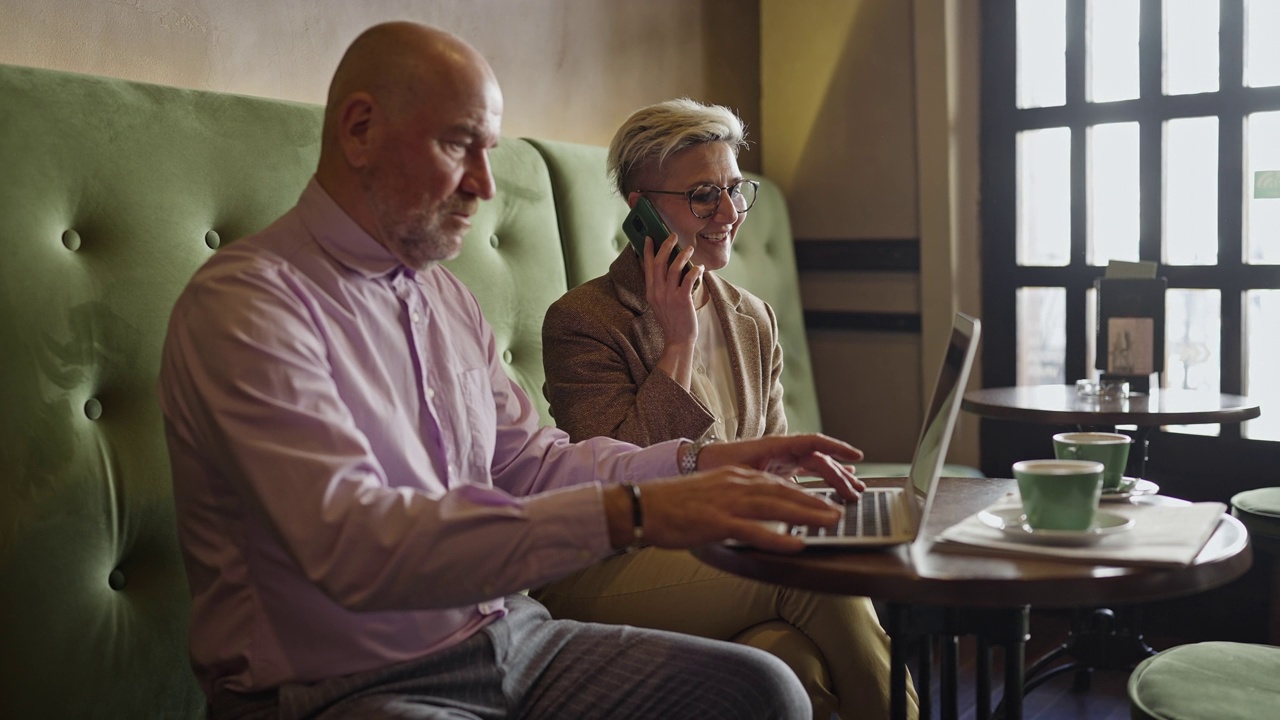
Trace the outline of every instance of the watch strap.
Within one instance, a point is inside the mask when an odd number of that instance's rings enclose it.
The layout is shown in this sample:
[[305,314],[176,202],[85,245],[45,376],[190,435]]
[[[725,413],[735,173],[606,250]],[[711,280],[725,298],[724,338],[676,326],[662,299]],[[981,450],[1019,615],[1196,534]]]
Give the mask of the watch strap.
[[703,448],[713,443],[718,442],[718,438],[713,435],[708,435],[696,441],[682,447],[679,458],[679,469],[682,475],[691,474],[697,470],[698,457]]

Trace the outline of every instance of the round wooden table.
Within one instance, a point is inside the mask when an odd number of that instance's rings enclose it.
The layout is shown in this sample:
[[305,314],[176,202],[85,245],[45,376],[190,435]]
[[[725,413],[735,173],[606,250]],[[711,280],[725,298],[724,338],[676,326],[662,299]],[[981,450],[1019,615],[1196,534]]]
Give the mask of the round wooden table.
[[1128,398],[1104,400],[1094,397],[1082,397],[1077,394],[1074,385],[1043,385],[993,388],[970,391],[963,398],[962,409],[987,418],[1046,424],[1108,425],[1134,425],[1140,427],[1167,425],[1240,422],[1259,417],[1260,406],[1245,396],[1179,389],[1157,389],[1147,394],[1134,394]]
[[[950,609],[990,609],[1012,611],[994,615],[1002,622],[1015,624],[999,634],[1006,649],[1005,688],[1022,688],[1028,607],[1077,608],[1150,601],[1198,593],[1224,584],[1242,575],[1253,561],[1246,531],[1239,521],[1225,513],[1214,534],[1192,564],[1183,568],[1116,567],[1034,558],[995,557],[932,551],[932,538],[943,530],[998,500],[1016,487],[1015,481],[1006,479],[944,478],[920,539],[914,543],[886,550],[811,549],[799,554],[787,555],[716,545],[694,549],[695,556],[714,567],[749,578],[822,592],[866,596],[891,603],[886,630],[890,633],[893,661],[891,681],[894,717],[905,717],[906,634],[906,614],[912,607],[935,606]],[[1004,694],[1005,717],[1015,719],[1021,716],[1021,691]],[[869,479],[867,484],[905,484],[902,479]]]
[[1073,384],[990,388],[966,392],[962,402],[962,409],[986,418],[1030,423],[1113,428],[1118,425],[1133,425],[1137,427],[1134,443],[1138,451],[1136,457],[1136,477],[1145,477],[1151,432],[1160,426],[1217,423],[1237,423],[1260,416],[1260,406],[1245,396],[1179,389],[1159,389],[1120,399],[1104,399],[1078,395]]

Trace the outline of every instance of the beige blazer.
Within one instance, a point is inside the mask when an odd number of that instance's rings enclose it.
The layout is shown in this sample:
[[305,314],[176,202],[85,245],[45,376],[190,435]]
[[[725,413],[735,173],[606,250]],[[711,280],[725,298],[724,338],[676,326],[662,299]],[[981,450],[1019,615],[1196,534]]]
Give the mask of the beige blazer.
[[[549,308],[543,326],[544,391],[556,424],[577,441],[604,435],[644,446],[675,438],[699,439],[711,426],[715,418],[701,402],[662,371],[653,371],[663,349],[663,333],[645,298],[645,284],[640,258],[626,246],[605,275],[573,288]],[[776,319],[769,304],[709,272],[703,276],[722,327],[733,371],[739,411],[738,438],[744,439],[787,432],[780,381],[783,364]]]

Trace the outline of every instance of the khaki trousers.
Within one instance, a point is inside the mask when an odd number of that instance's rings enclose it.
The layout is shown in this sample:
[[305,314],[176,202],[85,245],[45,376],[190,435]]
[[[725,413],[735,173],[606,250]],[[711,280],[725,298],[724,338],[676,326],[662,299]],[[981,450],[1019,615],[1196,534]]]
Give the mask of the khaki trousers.
[[[758,582],[726,573],[700,562],[688,552],[646,548],[635,553],[616,555],[530,594],[548,607],[553,617],[658,629],[747,644],[771,652],[792,668],[810,696],[816,719],[829,720],[833,712],[843,720],[887,718],[889,710],[889,640],[868,598],[821,594]],[[908,683],[908,716],[917,718],[918,702],[915,689]]]

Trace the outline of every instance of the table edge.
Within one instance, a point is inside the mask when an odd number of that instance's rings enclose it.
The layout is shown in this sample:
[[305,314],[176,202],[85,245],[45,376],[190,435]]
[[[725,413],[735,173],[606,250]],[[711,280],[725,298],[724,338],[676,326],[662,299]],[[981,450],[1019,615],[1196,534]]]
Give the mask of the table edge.
[[[1201,593],[1231,582],[1245,573],[1252,566],[1252,550],[1247,531],[1240,525],[1241,540],[1224,549],[1224,557],[1183,568],[1114,568],[1116,573],[1089,578],[1092,582],[1064,588],[1063,578],[953,578],[924,576],[914,573],[864,575],[860,577],[848,576],[838,583],[825,580],[816,582],[798,573],[777,572],[771,561],[789,556],[714,544],[691,549],[698,559],[718,569],[753,579],[814,591],[866,596],[872,599],[921,605],[1000,608],[1028,605],[1049,608],[1066,608],[1137,603],[1168,599]],[[769,578],[758,571],[760,559],[770,563]],[[902,548],[888,552],[929,552],[921,548]],[[1225,521],[1240,524],[1238,519],[1224,513]],[[882,550],[845,552],[887,552]]]

